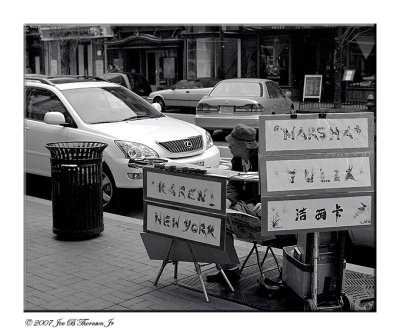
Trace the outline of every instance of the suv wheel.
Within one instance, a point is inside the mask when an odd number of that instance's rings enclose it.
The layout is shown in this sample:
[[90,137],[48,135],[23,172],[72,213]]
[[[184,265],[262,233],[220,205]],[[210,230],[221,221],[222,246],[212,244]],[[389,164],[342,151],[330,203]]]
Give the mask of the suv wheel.
[[116,188],[111,174],[108,169],[104,168],[102,174],[102,187],[103,203],[103,207],[106,207],[110,205],[115,196]]

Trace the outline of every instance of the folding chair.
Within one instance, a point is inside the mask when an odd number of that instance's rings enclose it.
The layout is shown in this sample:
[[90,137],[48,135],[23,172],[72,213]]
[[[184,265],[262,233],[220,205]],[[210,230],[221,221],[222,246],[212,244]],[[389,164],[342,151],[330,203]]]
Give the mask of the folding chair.
[[[274,252],[270,244],[276,241],[275,236],[261,236],[261,222],[259,218],[244,213],[234,212],[228,212],[228,227],[232,232],[236,239],[253,244],[252,248],[241,266],[240,272],[241,274],[249,259],[255,251],[258,266],[261,278],[265,280],[263,269],[263,265],[270,251],[273,257],[279,273],[279,278],[281,278],[281,268]],[[260,254],[258,246],[266,246],[267,248],[261,262]]]

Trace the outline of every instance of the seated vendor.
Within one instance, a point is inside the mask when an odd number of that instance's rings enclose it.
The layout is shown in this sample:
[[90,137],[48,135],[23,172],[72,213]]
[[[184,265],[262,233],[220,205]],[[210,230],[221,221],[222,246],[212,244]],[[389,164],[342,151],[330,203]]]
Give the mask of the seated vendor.
[[[258,172],[258,145],[256,141],[256,129],[239,123],[226,138],[229,144],[230,150],[233,156],[232,161],[232,170],[240,172]],[[256,216],[261,217],[261,209],[260,196],[258,190],[258,183],[239,181],[230,181],[227,186],[227,208],[230,208]],[[239,263],[228,265],[220,265],[226,275],[231,282],[240,279]],[[229,254],[235,256],[238,261],[233,242],[232,232],[229,227],[229,223],[227,223],[226,236],[226,249]],[[207,282],[223,282],[225,281],[221,273],[219,272],[215,274],[207,276]]]

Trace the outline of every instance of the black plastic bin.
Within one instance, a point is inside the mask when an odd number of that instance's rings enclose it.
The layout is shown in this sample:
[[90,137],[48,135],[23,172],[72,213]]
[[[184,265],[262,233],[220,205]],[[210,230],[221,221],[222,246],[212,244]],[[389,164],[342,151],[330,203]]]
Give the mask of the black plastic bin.
[[90,238],[98,235],[104,230],[103,215],[102,184],[102,153],[108,144],[97,142],[59,142],[46,144],[46,148],[50,151],[51,157],[52,197],[53,227],[53,233],[57,234],[60,238],[75,239],[81,239]]

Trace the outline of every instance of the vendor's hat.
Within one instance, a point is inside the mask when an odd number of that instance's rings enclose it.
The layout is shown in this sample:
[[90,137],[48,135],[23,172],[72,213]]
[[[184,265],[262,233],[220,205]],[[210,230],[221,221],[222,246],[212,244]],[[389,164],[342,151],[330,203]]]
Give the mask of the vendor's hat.
[[242,142],[246,143],[247,147],[247,148],[251,149],[259,147],[258,146],[256,140],[256,133],[257,133],[255,129],[249,126],[242,124],[237,124],[232,131],[225,139],[230,143],[238,142]]

